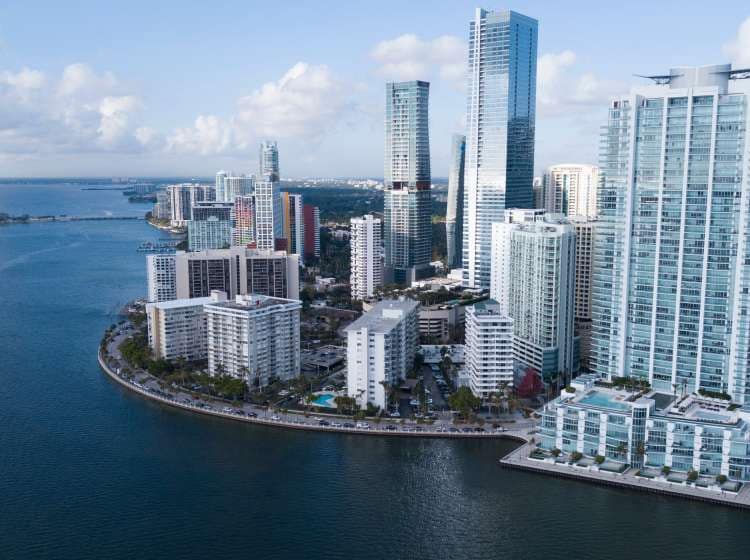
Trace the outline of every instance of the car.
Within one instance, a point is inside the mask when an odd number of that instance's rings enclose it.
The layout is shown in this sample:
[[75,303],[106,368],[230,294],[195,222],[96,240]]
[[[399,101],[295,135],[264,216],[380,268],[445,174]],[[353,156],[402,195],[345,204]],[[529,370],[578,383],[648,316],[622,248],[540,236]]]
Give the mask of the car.
[[504,426],[500,426],[495,429],[496,432],[503,432],[507,431],[507,428],[503,427]]
[[258,416],[257,413],[250,411],[249,410],[246,414],[248,417],[255,418]]
[[446,432],[447,430],[448,429],[444,426],[438,426],[436,429],[437,432]]
[[363,429],[369,429],[370,426],[369,423],[365,422],[357,422],[356,424],[356,428]]
[[387,424],[385,427],[385,430],[392,431],[396,430],[397,429],[395,425],[391,424]]
[[447,430],[451,433],[455,433],[459,432],[459,429],[454,427],[451,427]]
[[355,427],[354,424],[350,423],[346,422],[348,423],[344,423],[343,426],[345,428],[353,428]]
[[471,433],[473,431],[472,428],[468,427],[463,427],[461,431],[465,433]]
[[331,427],[333,427],[337,428],[342,427],[342,424],[338,422],[334,421],[332,422],[331,423]]
[[234,412],[232,408],[230,407],[223,407],[222,411],[226,413],[230,413]]
[[421,426],[416,426],[414,429],[414,431],[419,432],[423,432],[424,430],[425,429]]
[[474,430],[474,432],[485,432],[485,429],[482,427],[475,427]]
[[400,412],[397,410],[395,410],[391,412],[390,415],[391,416],[395,418],[400,418]]
[[324,420],[319,420],[318,425],[321,426],[328,426],[331,424],[328,421],[323,419]]
[[281,418],[277,415],[275,414],[271,416],[271,420],[275,421],[279,421],[280,419]]
[[413,399],[409,401],[410,406],[419,406],[419,401],[415,399]]

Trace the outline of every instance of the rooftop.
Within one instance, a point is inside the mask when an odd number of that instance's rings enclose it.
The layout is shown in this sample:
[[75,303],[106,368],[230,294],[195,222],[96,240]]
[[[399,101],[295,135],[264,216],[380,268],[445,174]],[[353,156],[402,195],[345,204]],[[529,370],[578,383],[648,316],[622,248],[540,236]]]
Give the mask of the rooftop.
[[249,311],[283,305],[291,304],[295,303],[301,305],[300,301],[253,294],[251,295],[237,295],[235,300],[223,301],[218,301],[212,300],[206,303],[211,307],[222,308],[245,311]]
[[383,300],[376,303],[371,310],[364,314],[345,329],[346,332],[355,331],[365,328],[372,332],[381,333],[387,333],[400,323],[407,314],[414,310],[419,306],[418,302],[410,299],[402,298],[398,300]]

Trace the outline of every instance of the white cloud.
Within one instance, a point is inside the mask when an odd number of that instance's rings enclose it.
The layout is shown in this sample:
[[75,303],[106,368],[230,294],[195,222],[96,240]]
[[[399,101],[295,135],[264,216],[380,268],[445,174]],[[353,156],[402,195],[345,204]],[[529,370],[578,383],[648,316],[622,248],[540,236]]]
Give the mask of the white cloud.
[[107,72],[99,74],[85,64],[78,63],[67,66],[57,80],[49,78],[37,70],[25,68],[16,73],[6,71],[0,74],[0,153],[10,157],[38,157],[58,153],[79,153],[97,151],[129,152],[140,149],[142,145],[134,134],[135,118],[141,107],[140,99],[123,91],[112,73]]
[[379,75],[388,79],[402,80],[429,79],[434,75],[448,81],[462,85],[465,79],[466,65],[466,44],[460,39],[454,36],[446,35],[429,40],[424,40],[413,34],[404,34],[394,39],[382,41],[375,46],[371,53],[371,57],[380,65],[377,71]]
[[303,142],[317,142],[326,133],[334,129],[348,118],[353,107],[348,94],[352,90],[335,77],[327,66],[299,62],[287,71],[278,81],[268,82],[248,95],[237,99],[237,112],[226,121],[214,115],[200,115],[192,127],[176,129],[167,139],[167,150],[181,153],[222,154],[245,153],[263,138],[282,139],[292,139]]
[[577,57],[573,51],[566,50],[558,53],[545,53],[539,57],[537,68],[537,109],[540,116],[551,116],[574,113],[582,113],[598,106],[603,106],[611,96],[628,91],[626,86],[617,82],[601,79],[589,72],[581,73],[576,69]]
[[730,42],[724,45],[724,53],[730,57],[732,62],[736,68],[741,68],[750,67],[750,16],[739,25],[736,37]]

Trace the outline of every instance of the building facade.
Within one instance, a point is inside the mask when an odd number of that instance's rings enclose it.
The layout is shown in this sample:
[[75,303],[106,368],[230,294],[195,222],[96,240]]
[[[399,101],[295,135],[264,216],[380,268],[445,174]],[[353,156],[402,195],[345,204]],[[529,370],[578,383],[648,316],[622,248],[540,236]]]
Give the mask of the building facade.
[[176,290],[175,254],[153,254],[146,256],[147,266],[148,298],[148,302],[159,302],[177,299]]
[[513,347],[516,361],[537,371],[544,382],[563,383],[577,373],[579,367],[574,333],[576,240],[573,227],[562,216],[547,215],[532,222],[506,222],[493,224],[493,270],[499,277],[492,282],[491,296],[514,321],[514,334]]
[[215,188],[211,186],[198,184],[184,183],[185,184],[168,185],[166,190],[169,196],[169,205],[171,212],[170,222],[173,227],[182,227],[186,226],[188,221],[192,219],[192,209],[194,205],[200,202],[215,200]]
[[532,186],[534,161],[537,43],[537,21],[513,11],[492,12],[477,8],[475,20],[470,23],[468,58],[468,90],[463,222],[463,264],[465,285],[472,287],[488,288],[490,284],[491,239],[493,223],[502,221],[504,208],[531,208],[533,204]]
[[301,305],[300,301],[253,295],[241,295],[232,300],[205,304],[208,369],[211,376],[226,375],[242,380],[252,389],[264,387],[273,379],[287,381],[298,376],[300,371],[300,315]]
[[308,259],[319,258],[321,249],[320,234],[320,211],[318,207],[307,204],[303,206],[304,220],[304,257]]
[[462,264],[463,238],[463,214],[465,158],[466,136],[455,133],[452,138],[451,149],[451,159],[449,172],[448,195],[446,218],[447,265],[449,269],[454,268],[461,268]]
[[264,180],[258,180],[255,185],[255,226],[256,244],[259,249],[276,250],[276,240],[282,238],[283,233],[282,220],[281,200],[278,189],[278,183]]
[[500,305],[491,299],[467,307],[465,314],[466,341],[465,348],[465,361],[471,389],[476,396],[486,399],[493,393],[501,392],[503,385],[513,385],[514,357],[513,343],[514,339],[513,320],[503,312]]
[[204,309],[205,304],[217,302],[226,300],[226,294],[215,290],[209,297],[182,299],[146,304],[149,343],[155,359],[174,360],[181,358],[190,361],[205,359],[207,354],[207,338],[206,317]]
[[602,136],[601,166],[604,178],[599,191],[599,219],[595,232],[592,297],[592,370],[607,379],[628,375],[649,381],[656,390],[671,392],[677,386],[689,391],[701,389],[727,393],[739,404],[750,405],[750,321],[746,312],[750,304],[750,250],[747,241],[750,198],[747,95],[728,91],[729,78],[743,77],[726,64],[702,67],[680,67],[654,79],[664,85],[649,87],[611,102],[608,121]]
[[190,251],[198,251],[227,248],[232,244],[232,237],[233,223],[232,216],[234,209],[233,203],[217,202],[199,202],[192,207],[192,219],[187,222],[188,230],[188,246]]
[[237,196],[234,201],[234,217],[232,235],[232,245],[256,247],[256,231],[255,224],[256,220],[255,195]]
[[385,300],[380,302],[345,329],[347,336],[347,387],[348,395],[356,400],[360,407],[365,408],[369,404],[385,410],[388,406],[388,389],[397,386],[413,366],[418,340],[417,314],[419,304],[415,300],[402,300]]
[[432,250],[430,151],[428,119],[429,83],[420,81],[387,83],[386,93],[384,203],[384,232],[386,277],[394,282],[408,285],[414,280],[430,275],[430,265]]
[[590,362],[591,344],[592,317],[593,248],[596,223],[594,219],[576,216],[569,219],[574,228],[576,236],[575,300],[575,334],[578,340],[579,348],[579,361],[582,368],[589,370],[591,366]]
[[226,292],[230,298],[240,295],[254,294],[287,299],[299,299],[299,263],[296,256],[287,254],[283,251],[272,251],[253,249],[242,246],[236,246],[229,249],[192,252],[177,252],[175,259],[176,293],[178,298],[191,298],[208,296],[214,289]]
[[733,480],[750,481],[750,430],[748,413],[733,409],[728,401],[691,394],[669,394],[649,390],[634,392],[616,390],[599,384],[595,375],[585,375],[571,382],[572,392],[563,391],[560,397],[544,407],[539,435],[541,447],[549,450],[558,449],[565,453],[577,452],[589,457],[601,456],[608,460],[636,467],[657,470],[667,467],[672,471],[687,473],[691,471],[712,478],[723,475]]
[[304,253],[305,225],[303,207],[304,207],[302,194],[294,194],[282,191],[281,196],[282,228],[282,238],[286,240],[286,248],[287,252],[298,256],[303,265]]
[[588,218],[595,218],[597,213],[597,196],[599,177],[599,167],[591,165],[579,164],[560,164],[548,168],[544,175],[542,187],[543,207],[550,213],[564,214],[569,217],[578,216]]
[[280,177],[279,156],[278,151],[277,142],[265,141],[260,144],[259,159],[259,180],[274,182],[280,182]]
[[371,215],[366,215],[360,218],[351,218],[351,271],[350,280],[351,298],[355,300],[363,300],[373,297],[377,288],[382,285],[383,281],[382,246],[381,239],[382,224],[381,220]]

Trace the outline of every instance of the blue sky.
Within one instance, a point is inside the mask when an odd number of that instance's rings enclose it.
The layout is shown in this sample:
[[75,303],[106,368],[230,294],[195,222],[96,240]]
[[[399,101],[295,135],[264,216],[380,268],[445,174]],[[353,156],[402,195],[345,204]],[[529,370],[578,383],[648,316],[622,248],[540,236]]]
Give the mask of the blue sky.
[[[278,139],[283,176],[382,176],[384,82],[390,79],[425,79],[431,82],[430,120],[433,176],[446,176],[451,133],[461,130],[465,105],[463,79],[468,22],[478,4],[456,0],[409,1],[191,2],[158,1],[98,2],[89,1],[45,2],[30,1],[0,4],[0,176],[210,175],[220,168],[253,172],[257,159],[257,142],[264,137]],[[607,99],[640,82],[632,74],[661,73],[676,65],[730,62],[750,68],[750,5],[746,2],[632,1],[624,5],[595,1],[566,2],[534,1],[482,5],[489,9],[514,9],[540,20],[536,168],[564,161],[596,162],[598,128],[605,116]]]

